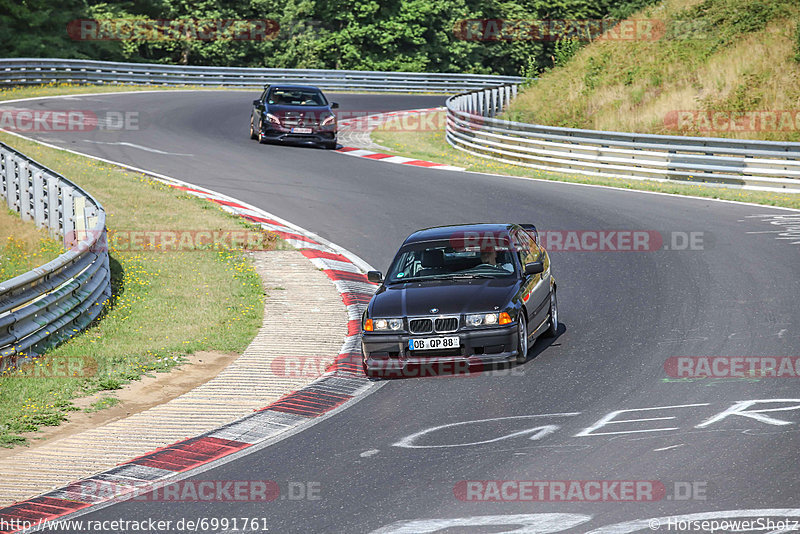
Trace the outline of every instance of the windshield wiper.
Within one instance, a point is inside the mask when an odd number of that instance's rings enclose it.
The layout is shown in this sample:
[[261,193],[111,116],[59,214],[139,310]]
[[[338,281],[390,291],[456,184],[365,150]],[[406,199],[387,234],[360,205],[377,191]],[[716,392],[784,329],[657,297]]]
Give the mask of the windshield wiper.
[[489,274],[470,273],[458,274],[445,274],[417,277],[412,277],[397,279],[395,279],[389,282],[390,284],[412,282],[418,282],[442,280],[463,279],[492,279],[497,278],[497,276]]
[[491,279],[496,278],[496,276],[487,274],[469,273],[471,274],[455,274],[446,276],[446,278],[451,279],[465,279],[482,278],[486,278]]
[[436,279],[433,277],[410,277],[406,278],[398,278],[394,279],[389,282],[390,284],[399,283],[413,282],[433,280]]

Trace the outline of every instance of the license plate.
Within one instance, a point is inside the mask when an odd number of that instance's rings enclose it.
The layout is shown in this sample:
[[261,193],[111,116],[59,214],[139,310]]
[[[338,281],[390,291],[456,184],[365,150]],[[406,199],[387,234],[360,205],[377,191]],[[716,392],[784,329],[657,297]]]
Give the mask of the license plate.
[[295,127],[290,131],[293,133],[305,134],[309,134],[312,133],[313,129],[311,128],[299,127]]
[[432,338],[410,339],[409,342],[409,350],[427,350],[459,348],[460,345],[459,336],[453,336],[451,337],[440,337]]

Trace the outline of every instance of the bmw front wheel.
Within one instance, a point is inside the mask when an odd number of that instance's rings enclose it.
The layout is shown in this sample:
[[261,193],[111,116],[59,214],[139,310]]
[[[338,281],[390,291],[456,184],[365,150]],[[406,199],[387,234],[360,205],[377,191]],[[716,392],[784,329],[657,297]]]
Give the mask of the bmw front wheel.
[[546,337],[555,337],[558,329],[558,314],[557,297],[555,288],[551,291],[550,298],[550,307],[549,311],[550,319],[550,323],[548,328],[545,333]]
[[524,311],[520,310],[518,317],[518,352],[516,362],[519,364],[526,363],[528,352],[528,338]]

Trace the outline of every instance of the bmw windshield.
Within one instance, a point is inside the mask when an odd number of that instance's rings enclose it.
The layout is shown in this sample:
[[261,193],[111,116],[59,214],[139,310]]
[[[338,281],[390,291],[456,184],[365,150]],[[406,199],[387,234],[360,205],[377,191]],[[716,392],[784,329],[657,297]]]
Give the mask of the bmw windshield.
[[475,278],[497,278],[514,276],[517,268],[513,252],[508,246],[454,246],[449,242],[422,242],[404,247],[395,259],[389,270],[386,281],[387,284],[446,279]]

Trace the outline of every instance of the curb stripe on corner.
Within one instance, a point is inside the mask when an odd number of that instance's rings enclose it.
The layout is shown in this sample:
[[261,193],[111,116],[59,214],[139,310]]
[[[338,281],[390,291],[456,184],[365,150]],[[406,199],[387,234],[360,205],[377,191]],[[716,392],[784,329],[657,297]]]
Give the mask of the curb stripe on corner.
[[[392,155],[355,147],[344,146],[335,151],[341,154],[390,163],[453,171],[464,171],[465,169],[460,167],[439,163]],[[339,122],[344,131],[355,128],[359,131],[370,132],[390,119],[439,111],[444,108],[438,107],[380,113]]]

